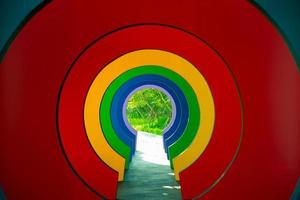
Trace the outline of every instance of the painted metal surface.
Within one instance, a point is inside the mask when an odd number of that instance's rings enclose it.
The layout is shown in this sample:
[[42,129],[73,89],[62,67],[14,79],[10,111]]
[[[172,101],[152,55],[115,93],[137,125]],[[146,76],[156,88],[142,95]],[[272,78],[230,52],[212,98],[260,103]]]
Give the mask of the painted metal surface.
[[[56,134],[56,108],[59,91],[65,75],[74,59],[96,38],[120,27],[138,23],[154,22],[176,26],[181,29],[188,30],[210,44],[226,61],[238,85],[244,108],[244,139],[240,147],[240,151],[227,175],[217,173],[216,178],[220,175],[225,178],[218,182],[208,181],[217,186],[213,190],[209,190],[199,182],[208,177],[194,171],[199,171],[204,164],[211,168],[216,165],[204,155],[187,170],[182,173],[181,181],[183,197],[195,198],[204,187],[205,193],[211,199],[227,198],[234,199],[286,199],[291,196],[299,176],[299,122],[299,73],[294,59],[284,39],[263,14],[249,2],[234,1],[225,3],[221,2],[198,2],[176,4],[170,1],[146,3],[140,8],[143,12],[136,14],[134,6],[121,2],[118,8],[108,2],[106,7],[95,1],[88,5],[78,1],[72,1],[72,6],[66,1],[56,1],[49,4],[29,22],[15,39],[1,63],[1,148],[1,175],[1,183],[8,199],[55,199],[66,198],[96,199],[103,194],[107,198],[115,198],[117,173],[99,161],[92,151],[84,136],[76,142],[85,143],[85,148],[72,152],[82,170],[70,170],[63,155]],[[223,111],[223,98],[232,96],[229,88],[216,99],[213,89],[212,91],[216,107],[216,126],[223,130],[224,122],[223,117],[228,119],[228,113]],[[106,63],[121,55],[107,50],[101,51],[107,53]],[[78,89],[78,96],[83,99],[85,94],[81,82],[73,85]],[[81,121],[77,119],[71,123],[69,128],[78,128],[83,131]],[[163,47],[150,40],[144,43],[148,48]],[[224,148],[221,154],[212,156],[216,162],[224,158]],[[75,98],[69,98],[66,102],[80,107],[81,103],[76,103]],[[18,152],[28,155],[25,163]],[[225,144],[221,142],[217,144],[212,141],[208,147]],[[123,47],[118,47],[119,53],[127,53]],[[73,114],[81,115],[79,110],[74,109]],[[53,188],[58,192],[49,193],[49,188]],[[177,14],[185,10],[183,18]],[[20,138],[12,144],[11,138]],[[90,165],[99,167],[89,170]],[[234,124],[224,126],[231,129]],[[31,188],[38,188],[33,194]],[[190,60],[194,60],[187,55],[183,55]],[[248,187],[240,183],[246,181]],[[173,44],[182,42],[173,40]],[[234,107],[238,113],[240,107]],[[92,191],[86,189],[82,182]],[[128,38],[132,41],[139,38]],[[233,96],[232,101],[238,101]],[[208,81],[211,87],[212,82]],[[23,180],[27,180],[26,185]]]

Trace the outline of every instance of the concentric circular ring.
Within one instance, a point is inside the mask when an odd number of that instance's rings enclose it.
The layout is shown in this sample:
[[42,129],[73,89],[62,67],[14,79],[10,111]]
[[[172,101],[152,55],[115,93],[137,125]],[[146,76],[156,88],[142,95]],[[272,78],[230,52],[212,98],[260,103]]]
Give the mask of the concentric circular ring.
[[[174,159],[174,171],[176,179],[179,180],[179,172],[185,169],[199,157],[205,149],[211,137],[214,123],[214,105],[210,90],[204,78],[193,65],[181,57],[171,53],[160,50],[150,50],[140,50],[123,55],[107,65],[97,76],[90,87],[86,99],[84,113],[85,124],[88,137],[91,144],[97,153],[103,160],[107,159],[110,146],[106,151],[98,136],[104,133],[103,132],[100,127],[101,127],[97,110],[100,110],[100,103],[106,89],[113,80],[111,77],[116,77],[118,76],[127,70],[147,64],[152,65],[164,66],[184,77],[194,89],[199,103],[206,106],[201,107],[201,112],[205,117],[200,118],[200,126],[197,132],[194,133],[187,129],[185,134],[174,144],[169,148],[169,157]],[[106,161],[112,168],[120,170],[120,169],[124,168],[122,160],[114,160],[110,159]],[[191,123],[199,124],[199,119],[190,118]],[[122,180],[124,171],[119,171],[119,179]],[[188,74],[193,74],[193,76],[188,76]]]
[[[129,93],[137,87],[144,85],[151,84],[157,85],[167,90],[175,101],[176,107],[178,107],[176,110],[176,117],[175,122],[166,132],[171,136],[165,139],[170,139],[167,148],[172,144],[171,140],[176,141],[183,133],[187,125],[188,120],[189,116],[189,107],[186,100],[185,96],[179,87],[175,83],[180,77],[169,70],[162,69],[162,67],[152,66],[144,66],[144,67],[133,69],[128,71],[124,73],[113,82],[108,88],[104,96],[102,103],[105,101],[106,102],[104,107],[109,107],[109,103],[112,97],[116,100],[124,103],[122,107],[120,102],[119,111],[114,104],[114,100],[112,104],[112,108],[116,108],[111,110],[112,121],[106,123],[114,123],[122,121],[119,130],[115,132],[119,135],[126,132],[126,120],[128,119],[123,119],[124,113],[125,112],[124,106],[126,102],[126,98]],[[188,92],[192,92],[192,89],[183,84],[181,87],[187,94],[190,99],[189,101],[192,102],[190,106],[197,105],[197,99],[189,94]],[[103,112],[101,119],[108,119],[109,117],[107,113]],[[116,119],[115,115],[119,116],[119,119]],[[134,131],[132,134],[125,134],[128,135],[134,135]],[[149,75],[140,75],[145,73]],[[124,93],[120,95],[120,91]],[[173,83],[171,80],[168,79],[173,79]],[[194,114],[199,115],[197,112]],[[196,118],[200,118],[197,115]],[[121,131],[121,134],[117,133]],[[105,100],[105,95],[107,97]],[[126,90],[125,92],[122,90]]]
[[[144,85],[150,85],[155,88],[157,87],[165,93],[170,98],[173,111],[171,120],[168,127],[162,131],[165,133],[174,133],[179,125],[184,109],[188,114],[188,110],[187,106],[182,108],[181,101],[186,102],[185,98],[177,86],[172,82],[167,80],[167,79],[157,75],[142,75],[131,79],[125,83],[116,91],[112,91],[111,87],[114,88],[113,84],[117,81],[118,77],[107,90],[103,99],[104,102],[105,96],[109,96],[113,97],[111,108],[111,122],[116,132],[120,137],[124,137],[126,134],[130,139],[134,140],[136,132],[131,126],[128,121],[126,115],[126,110],[127,102],[131,96],[136,90]],[[187,124],[183,121],[182,125],[184,126]],[[181,95],[179,100],[178,93]],[[118,134],[122,132],[124,134]],[[164,82],[168,82],[167,84]],[[188,116],[185,117],[188,118]]]
[[[107,66],[100,73],[106,70],[108,65],[121,55],[123,55],[143,49],[165,51],[172,52],[189,61],[198,69],[194,71],[199,75],[199,69],[206,80],[210,88],[214,100],[216,116],[216,124],[213,130],[213,136],[209,144],[200,157],[185,170],[181,171],[180,176],[180,182],[182,190],[182,194],[186,197],[191,195],[193,191],[192,183],[197,186],[197,195],[200,191],[205,191],[213,186],[232,164],[232,160],[236,154],[241,135],[241,106],[237,88],[231,73],[222,59],[218,54],[205,43],[194,36],[173,28],[156,25],[146,25],[127,28],[113,33],[97,42],[92,46],[78,59],[73,68],[72,73],[68,77],[65,86],[69,86],[70,83],[76,88],[76,79],[74,79],[74,73],[79,75],[82,89],[73,91],[82,92],[86,95],[90,86],[97,76],[102,67]],[[80,159],[70,159],[72,164],[88,182],[95,186],[100,185],[94,177],[89,177],[85,167],[82,169]],[[80,137],[76,136],[82,132],[72,127],[72,133],[65,129],[61,135],[63,144]],[[77,119],[80,115],[68,115],[68,120],[64,121],[62,115],[60,118],[63,124],[67,125],[72,118]],[[75,154],[78,150],[71,145],[65,147],[67,154]],[[70,110],[82,113],[83,109],[79,110],[72,104],[69,105],[63,104],[69,108],[63,110]],[[86,101],[80,97],[80,99],[73,99],[74,105],[80,104],[84,107],[82,100]],[[113,154],[117,157],[124,160],[117,152],[108,152]],[[109,164],[99,156],[99,165],[103,162]],[[230,91],[230,95],[223,95],[223,91]],[[204,179],[202,176],[202,171],[206,171]],[[122,174],[119,173],[119,180],[122,180]],[[230,114],[231,118],[226,117],[225,113]],[[230,133],[230,138],[228,141],[228,135],[223,133]],[[222,126],[220,127],[220,119],[222,119]],[[105,176],[101,172],[98,176]],[[95,122],[100,121],[99,116]],[[107,144],[111,151],[114,150]],[[121,165],[120,170],[125,169]],[[112,51],[105,51],[110,48]],[[204,118],[202,111],[201,118]],[[224,104],[230,106],[224,107]],[[198,181],[201,176],[201,182]],[[121,65],[118,69],[122,69]],[[176,170],[175,161],[174,168]],[[106,52],[105,54],[100,52]],[[190,76],[190,74],[185,75]]]
[[[173,96],[173,100],[175,99],[174,103],[172,100],[172,107],[174,107],[173,111],[172,118],[175,117],[170,122],[168,126],[163,131],[163,136],[164,148],[167,153],[167,151],[169,146],[175,142],[182,134],[184,130],[186,127],[187,121],[189,117],[189,112],[188,103],[184,95],[178,86],[174,83],[173,91],[175,92],[176,96],[180,98],[177,103],[175,96]],[[125,122],[125,124],[129,124],[129,123],[126,116],[125,117],[126,104],[133,93],[135,91],[132,91],[126,98],[123,105],[123,118]],[[173,82],[169,82],[166,86],[172,86]],[[132,130],[131,126],[128,126],[128,129]],[[164,84],[165,80],[164,82],[163,80],[159,83]],[[167,144],[167,139],[171,140]],[[154,79],[153,77],[152,80]]]

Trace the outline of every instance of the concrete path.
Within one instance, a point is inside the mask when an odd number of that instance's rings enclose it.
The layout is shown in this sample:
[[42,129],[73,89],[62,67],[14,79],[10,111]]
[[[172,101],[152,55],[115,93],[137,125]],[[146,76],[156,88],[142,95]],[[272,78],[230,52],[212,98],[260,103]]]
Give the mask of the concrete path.
[[153,200],[157,199],[161,200],[168,199],[174,200],[181,199],[180,188],[179,184],[175,180],[173,171],[170,168],[169,162],[164,151],[163,147],[162,136],[157,136],[143,132],[139,132],[137,138],[137,151],[126,173],[124,182],[119,183],[118,187],[118,191],[117,198],[126,200],[143,199],[149,199]]

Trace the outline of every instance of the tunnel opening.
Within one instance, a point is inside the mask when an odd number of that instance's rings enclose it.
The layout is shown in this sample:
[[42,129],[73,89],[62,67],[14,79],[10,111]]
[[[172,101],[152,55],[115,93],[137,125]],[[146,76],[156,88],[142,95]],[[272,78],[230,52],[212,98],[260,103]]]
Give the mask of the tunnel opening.
[[154,85],[147,85],[135,89],[128,95],[123,108],[126,112],[125,120],[128,127],[137,132],[136,150],[129,167],[125,174],[125,180],[118,185],[118,199],[146,198],[149,199],[180,199],[180,185],[176,181],[164,148],[163,135],[173,124],[176,113],[176,109],[174,101],[171,95],[164,89]]
[[131,127],[137,131],[142,132],[146,132],[152,134],[158,135],[162,135],[166,129],[170,126],[174,118],[173,112],[174,108],[174,104],[171,96],[164,89],[152,86],[148,86],[147,88],[142,87],[137,89],[139,90],[133,92],[128,100],[126,108],[126,117]]
[[166,156],[163,146],[163,140],[162,136],[166,131],[170,127],[174,121],[174,115],[173,113],[175,109],[174,101],[170,94],[162,88],[152,85],[148,85],[146,86],[142,86],[131,92],[128,99],[126,103],[126,116],[128,123],[133,129],[137,131],[136,151],[141,154],[143,161],[169,166],[169,162]]

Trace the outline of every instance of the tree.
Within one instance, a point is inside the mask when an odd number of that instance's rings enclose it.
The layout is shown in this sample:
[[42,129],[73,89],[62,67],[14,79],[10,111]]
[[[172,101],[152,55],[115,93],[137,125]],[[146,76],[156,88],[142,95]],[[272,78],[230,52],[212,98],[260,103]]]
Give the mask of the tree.
[[160,90],[152,88],[148,88],[135,92],[129,100],[127,106],[126,112],[128,120],[132,127],[139,131],[151,132],[150,133],[161,135],[163,133],[163,129],[168,125],[172,117],[172,107],[171,102],[168,96]]

